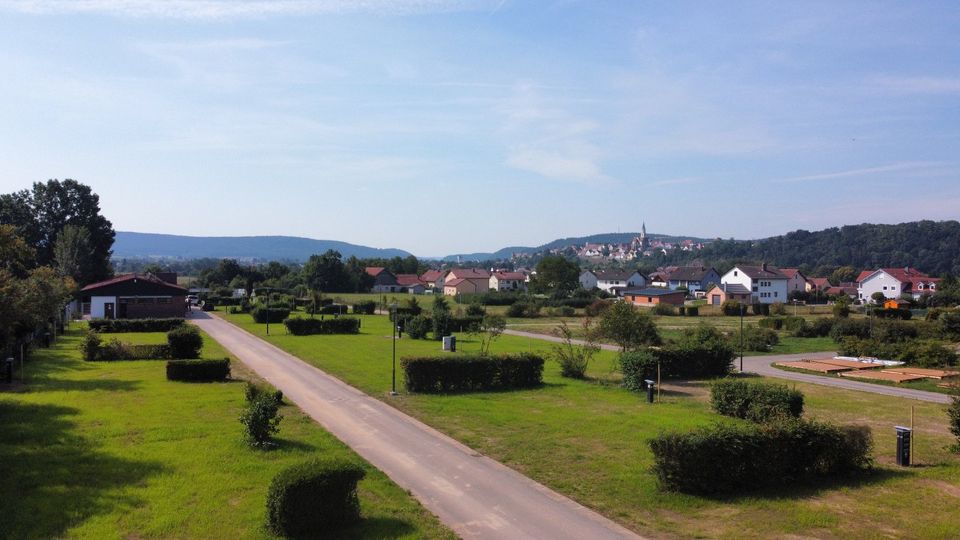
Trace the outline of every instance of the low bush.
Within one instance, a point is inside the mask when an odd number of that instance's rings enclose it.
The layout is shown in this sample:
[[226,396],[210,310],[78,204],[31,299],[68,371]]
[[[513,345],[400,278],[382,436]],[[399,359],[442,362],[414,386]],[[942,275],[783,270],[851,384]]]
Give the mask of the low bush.
[[653,311],[654,314],[662,316],[673,316],[677,315],[677,310],[675,306],[668,304],[663,303],[659,303],[654,306]]
[[783,329],[790,332],[795,332],[804,327],[806,321],[803,317],[797,316],[788,316],[788,317],[783,318],[782,330]]
[[257,307],[250,311],[254,321],[261,324],[268,323],[276,323],[278,324],[289,317],[290,311],[288,308]]
[[538,387],[542,384],[543,358],[529,353],[522,353],[514,355],[415,357],[401,359],[401,365],[404,372],[407,389],[411,392],[436,393],[481,391]]
[[228,357],[221,360],[168,360],[166,368],[166,376],[168,380],[195,382],[204,382],[223,381],[229,378],[230,374],[230,361]]
[[948,419],[950,432],[956,437],[957,441],[954,445],[951,446],[951,450],[956,453],[960,453],[960,394],[958,394],[953,396],[950,404],[947,410]]
[[736,379],[721,379],[711,384],[711,405],[716,412],[723,415],[759,422],[765,422],[782,418],[799,418],[803,413],[804,397],[802,392],[793,390],[782,384],[772,384]]
[[353,304],[352,309],[353,314],[364,314],[371,315],[375,313],[376,307],[376,301],[364,301]]
[[486,309],[481,304],[477,303],[471,303],[466,307],[465,314],[469,317],[478,317],[482,318],[486,313]]
[[775,302],[769,305],[769,315],[780,316],[786,315],[786,305],[782,302]]
[[268,396],[274,400],[279,405],[283,405],[283,393],[278,389],[274,389],[259,385],[249,381],[247,381],[245,388],[245,398],[247,402],[252,402],[264,396]]
[[654,455],[654,471],[661,489],[696,494],[742,493],[763,487],[782,485],[815,478],[831,478],[864,470],[872,466],[872,437],[868,426],[838,427],[827,423],[791,419],[762,424],[719,424],[685,433],[664,433],[648,442]]
[[168,345],[159,344],[153,345],[137,345],[121,342],[115,339],[113,339],[101,346],[96,355],[96,360],[105,361],[132,360],[157,360],[168,359],[172,357],[170,349]]
[[592,302],[584,308],[586,315],[590,317],[597,317],[601,315],[607,309],[611,306],[612,302],[608,300],[597,299]]
[[321,334],[327,335],[334,334],[355,334],[359,333],[360,325],[360,319],[349,317],[342,317],[331,319],[314,319],[298,317],[284,319],[283,323],[289,333],[299,336]]
[[721,305],[721,310],[725,316],[737,316],[741,314],[742,307],[739,301],[732,300],[725,300]]
[[832,311],[834,317],[836,318],[843,319],[848,318],[850,313],[850,309],[849,305],[845,302],[837,302],[833,304]]
[[585,378],[587,369],[592,359],[601,349],[595,339],[596,333],[587,319],[581,326],[585,335],[583,341],[579,343],[574,341],[574,331],[564,322],[553,331],[554,336],[560,338],[561,342],[552,346],[552,358],[557,361],[561,368],[561,376],[579,379]]
[[184,318],[147,318],[145,319],[93,319],[88,322],[88,326],[90,330],[100,333],[119,333],[142,332],[167,332],[184,324]]
[[948,338],[956,340],[960,340],[960,311],[953,310],[955,311],[944,312],[940,318],[941,331]]
[[809,322],[805,321],[796,329],[792,330],[791,334],[795,337],[811,338],[814,337],[825,337],[830,335],[833,328],[835,319],[831,318],[820,318]]
[[102,343],[102,340],[97,332],[92,330],[84,333],[81,341],[80,348],[84,361],[93,361],[97,360],[97,355]]
[[694,329],[686,330],[679,340],[655,349],[633,351],[620,354],[619,367],[623,375],[623,385],[631,390],[638,391],[643,389],[643,379],[656,379],[658,363],[660,368],[660,377],[667,379],[691,379],[710,378],[726,376],[731,372],[734,350],[726,338],[714,328],[707,325],[701,325]]
[[[776,331],[768,328],[763,328],[756,326],[746,326],[742,333],[742,343],[744,350],[750,351],[765,352],[770,351],[773,347],[779,343],[779,337]],[[741,337],[739,331],[733,337],[733,345],[739,346],[741,342]]]
[[763,318],[757,321],[757,325],[762,328],[772,329],[775,330],[779,330],[783,327],[784,319],[779,317],[766,317],[768,318]]
[[912,313],[910,309],[900,308],[886,308],[874,310],[874,315],[878,318],[883,319],[906,320],[910,320],[912,317]]
[[298,538],[311,538],[326,537],[339,528],[354,523],[360,519],[360,505],[356,490],[357,484],[365,475],[364,469],[357,463],[339,458],[326,457],[315,459],[284,469],[274,478],[269,487],[267,497],[267,528],[278,536]]
[[167,339],[169,348],[170,358],[177,359],[192,359],[199,358],[201,349],[203,345],[203,340],[197,328],[191,325],[184,325],[168,332]]
[[751,308],[754,315],[765,316],[770,315],[770,304],[761,303],[757,302],[752,304]]
[[254,392],[253,399],[249,399],[249,392],[247,403],[239,418],[245,429],[245,439],[250,446],[263,448],[271,445],[273,435],[279,432],[279,425],[283,417],[279,413],[279,408],[282,402],[282,397],[279,402],[274,394],[263,392]]
[[624,387],[631,391],[639,392],[645,388],[645,380],[656,380],[657,370],[657,359],[650,350],[636,350],[622,353],[619,358],[619,369],[623,376],[622,383]]
[[408,319],[407,318],[404,329],[410,338],[414,339],[425,339],[433,326],[432,322],[429,317],[419,315]]
[[842,338],[837,350],[843,356],[874,357],[882,359],[901,361],[911,365],[927,368],[948,367],[958,365],[958,355],[950,343],[937,340],[919,339],[897,342],[878,339],[861,339],[853,337]]
[[525,301],[518,301],[510,305],[506,312],[507,317],[526,318],[533,318],[538,316],[541,309],[541,306],[537,303],[524,300]]
[[686,316],[691,317],[695,317],[699,316],[699,307],[697,306],[686,306]]

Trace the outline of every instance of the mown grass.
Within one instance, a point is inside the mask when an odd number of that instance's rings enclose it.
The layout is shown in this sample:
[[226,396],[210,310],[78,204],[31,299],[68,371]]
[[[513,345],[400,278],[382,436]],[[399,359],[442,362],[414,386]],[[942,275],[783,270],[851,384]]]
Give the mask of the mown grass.
[[[252,450],[244,444],[238,416],[244,401],[244,382],[197,384],[167,382],[163,361],[107,362],[83,363],[77,349],[80,334],[75,327],[51,349],[41,350],[26,364],[26,384],[0,395],[0,538],[86,537],[91,538],[270,538],[264,527],[266,490],[272,477],[282,468],[316,455],[357,456],[293,406],[282,407],[283,419],[277,447],[269,451]],[[351,538],[449,538],[454,536],[411,497],[373,467],[367,466],[367,477],[359,486],[364,521],[340,536]],[[118,339],[139,343],[164,342],[164,333],[150,334],[115,334]],[[224,358],[226,351],[205,334],[204,358]],[[253,377],[234,361],[234,377]]]
[[[727,420],[710,412],[705,382],[665,385],[662,404],[650,405],[614,384],[617,378],[610,370],[615,354],[603,351],[588,372],[592,379],[581,381],[561,378],[556,363],[547,362],[544,387],[535,390],[435,396],[405,394],[389,398],[391,366],[390,325],[383,316],[365,316],[360,336],[290,336],[273,330],[267,340],[437,428],[476,449],[642,533],[663,537],[763,538],[789,536],[857,538],[887,536],[950,538],[960,520],[960,492],[955,487],[960,481],[960,463],[943,448],[950,442],[943,407],[889,397],[797,384],[808,396],[808,415],[844,423],[869,423],[874,429],[880,466],[876,473],[853,481],[808,485],[791,485],[741,497],[714,499],[659,492],[650,469],[653,461],[646,442],[662,430],[685,429]],[[917,453],[924,466],[900,471],[891,465],[895,437],[892,425],[908,422],[911,404],[915,404],[918,429]],[[493,352],[550,350],[550,343],[506,335],[493,345]],[[439,342],[402,339],[397,343],[398,357],[441,351]],[[228,320],[263,338],[264,327],[253,323],[247,315],[229,315]],[[464,348],[471,351],[477,344],[467,341]]]

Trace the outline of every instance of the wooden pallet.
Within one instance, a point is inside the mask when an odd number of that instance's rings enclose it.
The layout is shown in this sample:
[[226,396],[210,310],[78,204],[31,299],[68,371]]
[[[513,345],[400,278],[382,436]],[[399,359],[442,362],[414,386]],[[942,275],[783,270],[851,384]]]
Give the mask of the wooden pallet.
[[924,376],[925,378],[938,379],[942,379],[960,376],[960,372],[946,370],[906,367],[892,367],[882,370],[885,372]]
[[852,378],[889,381],[894,382],[899,384],[904,382],[924,379],[926,377],[919,375],[911,375],[907,374],[891,373],[873,370],[858,370],[854,371],[840,372],[840,376]]
[[882,364],[874,364],[852,360],[836,359],[830,358],[828,359],[824,359],[816,360],[816,362],[832,365],[846,367],[850,369],[872,369],[886,367]]
[[827,364],[819,362],[800,360],[802,361],[779,362],[774,365],[809,371],[823,373],[831,373],[847,371],[853,368]]

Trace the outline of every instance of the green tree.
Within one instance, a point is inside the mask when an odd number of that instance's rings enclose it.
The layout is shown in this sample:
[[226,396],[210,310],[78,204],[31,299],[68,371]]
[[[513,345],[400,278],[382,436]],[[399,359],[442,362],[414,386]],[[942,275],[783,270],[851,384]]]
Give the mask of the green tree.
[[354,281],[348,273],[341,259],[341,254],[334,250],[328,250],[320,255],[312,254],[303,267],[301,271],[304,284],[309,288],[326,292],[352,292]]
[[579,287],[579,281],[580,269],[577,263],[557,255],[549,255],[540,260],[536,267],[536,273],[531,280],[531,288],[534,292],[543,293],[569,293]]
[[829,279],[830,283],[836,286],[843,282],[854,282],[858,276],[856,269],[850,266],[842,266],[833,271]]
[[27,271],[35,265],[35,250],[25,242],[17,233],[17,229],[12,225],[0,225],[0,269],[10,272],[12,276],[24,277]]
[[451,312],[450,307],[446,299],[442,296],[435,296],[431,312],[431,317],[433,324],[433,335],[435,340],[439,341],[445,336],[449,334],[451,324],[450,323]]
[[882,304],[886,299],[886,297],[883,292],[877,291],[878,292],[874,292],[871,296],[872,301],[877,304]]
[[55,240],[53,252],[55,267],[59,274],[66,277],[70,277],[79,283],[84,283],[84,278],[95,273],[90,266],[90,233],[84,228],[71,225],[66,225]]
[[611,340],[621,347],[622,351],[634,350],[646,345],[657,345],[662,342],[653,319],[647,312],[639,310],[628,303],[621,301],[615,303],[602,314],[599,320],[598,327],[601,335]]

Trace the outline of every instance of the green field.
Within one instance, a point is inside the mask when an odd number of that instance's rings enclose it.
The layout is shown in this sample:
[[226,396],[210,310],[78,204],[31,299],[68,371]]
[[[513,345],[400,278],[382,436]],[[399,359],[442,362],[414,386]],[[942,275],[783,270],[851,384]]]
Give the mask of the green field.
[[[645,442],[664,429],[682,429],[727,420],[710,412],[704,382],[665,385],[662,404],[650,405],[616,385],[617,375],[610,371],[614,353],[603,352],[589,371],[590,380],[579,381],[561,378],[556,363],[547,362],[544,387],[534,390],[453,395],[402,395],[390,398],[391,346],[389,322],[382,316],[365,316],[360,336],[291,336],[272,324],[270,342],[414,416],[482,452],[640,532],[665,537],[763,538],[777,536],[861,538],[887,536],[951,538],[960,519],[960,460],[943,449],[950,441],[943,406],[801,384],[797,385],[808,397],[808,416],[845,423],[867,423],[874,428],[879,466],[876,473],[848,484],[794,485],[741,497],[714,499],[659,492],[650,469],[652,457]],[[917,430],[916,454],[923,466],[902,470],[891,466],[895,440],[893,426],[909,422],[911,404],[916,408]],[[493,345],[493,352],[549,351],[550,343],[506,335]],[[439,353],[439,342],[402,339],[397,344],[398,356]],[[231,315],[227,319],[264,338],[264,325],[253,324],[249,315]],[[476,342],[463,342],[465,350],[476,350]]]
[[[166,382],[163,361],[83,363],[78,352],[79,332],[76,327],[52,348],[38,351],[26,366],[27,385],[0,394],[0,538],[86,537],[91,538],[270,538],[264,527],[266,490],[272,477],[283,467],[317,455],[357,456],[295,407],[284,406],[278,447],[264,452],[246,447],[238,418],[244,399],[244,382],[198,384]],[[359,488],[364,521],[341,535],[348,538],[450,538],[454,535],[406,493],[370,465]],[[164,333],[104,335],[138,343],[164,342]],[[203,357],[222,358],[228,354],[206,335]],[[253,376],[234,362],[234,378]]]

